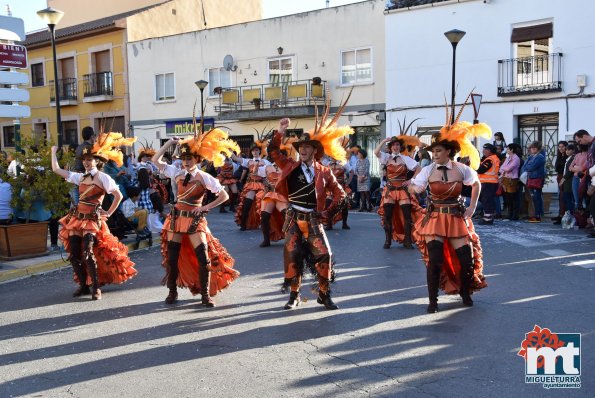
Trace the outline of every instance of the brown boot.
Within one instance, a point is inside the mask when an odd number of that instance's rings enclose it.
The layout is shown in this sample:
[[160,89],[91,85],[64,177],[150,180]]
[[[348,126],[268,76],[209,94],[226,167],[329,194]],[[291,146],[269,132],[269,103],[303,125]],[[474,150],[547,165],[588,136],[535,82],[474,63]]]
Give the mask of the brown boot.
[[429,304],[427,308],[427,313],[434,313],[438,312],[438,295],[441,271],[444,260],[443,243],[437,240],[433,240],[427,243],[427,248],[429,260],[427,267],[427,283],[429,299]]
[[89,287],[86,285],[87,275],[85,268],[81,261],[82,241],[82,237],[73,235],[69,237],[70,253],[70,261],[74,272],[79,282],[79,286],[72,296],[75,297],[79,297],[83,295],[91,294]]
[[407,249],[414,249],[412,242],[412,229],[413,225],[412,216],[412,205],[410,204],[400,205],[403,214],[404,220],[403,219],[404,225],[404,236],[403,247]]
[[324,294],[321,290],[319,293],[319,297],[318,295],[317,301],[319,304],[324,305],[325,309],[332,310],[337,310],[339,307],[332,301],[330,290],[325,293]]
[[166,284],[169,290],[169,293],[165,300],[165,304],[174,304],[177,300],[178,296],[177,289],[177,280],[179,272],[178,267],[178,261],[181,248],[181,243],[178,242],[168,241],[167,246],[168,267],[167,270],[167,282]]
[[471,285],[473,277],[474,271],[474,262],[470,245],[465,245],[455,250],[458,259],[461,266],[461,285],[459,293],[462,299],[464,306],[473,306],[473,301],[471,298]]
[[391,245],[392,241],[392,220],[395,204],[391,203],[387,203],[383,205],[384,211],[384,222],[385,238],[385,242],[383,248],[385,249],[389,249]]
[[285,304],[284,309],[289,310],[295,309],[301,302],[300,296],[298,291],[292,291],[291,293],[290,291],[290,296],[288,302]]
[[94,300],[98,300],[102,298],[102,294],[99,288],[99,284],[97,272],[97,265],[93,250],[96,240],[95,236],[91,234],[86,234],[83,238],[83,250],[84,262],[86,263],[87,271],[92,280],[91,299]]
[[215,303],[210,296],[209,292],[211,273],[209,269],[210,267],[210,261],[208,257],[208,251],[206,243],[202,243],[195,248],[195,253],[198,261],[199,269],[199,276],[201,284],[201,303],[209,308],[215,307]]
[[266,212],[262,211],[264,212],[261,212],[261,228],[263,236],[263,240],[261,244],[258,246],[263,247],[268,247],[271,245],[270,242],[270,225],[271,213]]

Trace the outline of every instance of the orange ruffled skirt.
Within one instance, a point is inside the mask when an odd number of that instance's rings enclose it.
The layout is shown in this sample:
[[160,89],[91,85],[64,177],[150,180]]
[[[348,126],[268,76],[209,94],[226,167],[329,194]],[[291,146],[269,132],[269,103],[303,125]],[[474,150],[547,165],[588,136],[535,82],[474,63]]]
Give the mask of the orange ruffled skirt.
[[[209,294],[213,296],[230,285],[240,274],[237,270],[233,269],[235,261],[219,241],[211,233],[204,217],[199,223],[196,231],[205,233],[207,242],[208,253],[211,264],[211,275],[209,289]],[[183,288],[188,288],[193,295],[200,294],[201,287],[201,283],[198,271],[199,265],[193,248],[190,242],[189,235],[183,234],[182,245],[178,262],[179,274],[177,281],[177,286]],[[166,283],[169,271],[167,243],[168,243],[167,231],[170,231],[171,215],[167,217],[162,230],[161,252],[163,257],[162,264],[166,271],[166,274],[162,281],[162,285]],[[180,230],[177,225],[181,226],[187,223],[179,221],[186,219],[191,221],[191,218],[183,217],[179,217],[176,221],[176,230]]]
[[418,235],[417,245],[422,255],[422,259],[427,266],[429,260],[425,236],[438,236],[444,238],[444,263],[442,269],[440,281],[440,288],[447,294],[459,294],[461,277],[460,276],[461,267],[455,251],[446,238],[460,238],[467,237],[472,249],[474,261],[474,274],[471,286],[471,291],[477,291],[488,286],[483,273],[483,259],[482,250],[479,237],[475,231],[474,226],[471,220],[465,220],[462,216],[444,213],[432,212],[428,220],[424,225],[424,217],[420,218],[417,223],[416,228]]
[[411,202],[412,208],[412,241],[415,242],[419,239],[417,223],[423,216],[423,210],[419,204],[415,195],[408,195],[407,191],[403,190],[389,190],[387,186],[385,186],[378,212],[381,222],[382,227],[385,228],[384,213],[384,208],[385,200],[391,199],[394,201],[395,205],[392,218],[392,239],[399,243],[403,243],[405,238],[404,225],[404,218],[402,210],[399,205],[399,201],[407,200]]
[[[82,220],[75,217],[70,217],[67,215],[60,220],[62,227],[59,233],[59,237],[63,244],[66,252],[71,253],[69,238],[71,230],[72,231],[96,234],[97,241],[93,249],[97,264],[98,281],[101,286],[108,284],[120,284],[129,279],[135,276],[137,272],[134,268],[135,264],[130,259],[128,255],[128,247],[120,242],[116,237],[112,235],[107,226],[106,222],[102,221],[99,226],[96,221],[90,220]],[[85,284],[91,285],[92,281],[89,275]],[[79,283],[78,278],[74,274],[74,282]]]
[[[278,241],[284,238],[284,234],[282,228],[285,221],[282,214],[275,207],[271,215],[270,224],[270,232],[269,236],[271,241]],[[287,203],[287,199],[282,195],[278,193],[274,192],[267,192],[262,199],[262,201],[267,201]],[[261,209],[259,206],[259,216],[260,218]]]
[[236,208],[235,221],[238,226],[241,225],[241,216],[244,203],[247,193],[254,190],[256,193],[255,197],[251,206],[246,225],[246,229],[250,230],[255,229],[259,229],[261,224],[260,215],[261,202],[265,195],[264,191],[266,186],[261,182],[256,182],[248,182],[244,187],[240,196],[240,200],[239,204]]

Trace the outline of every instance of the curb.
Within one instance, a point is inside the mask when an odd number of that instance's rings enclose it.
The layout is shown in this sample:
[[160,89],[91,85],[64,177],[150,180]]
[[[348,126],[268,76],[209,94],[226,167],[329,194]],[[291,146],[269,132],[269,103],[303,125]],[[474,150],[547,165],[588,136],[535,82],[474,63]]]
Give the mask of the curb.
[[[0,271],[0,283],[2,283],[35,275],[63,268],[70,267],[70,263],[61,259],[57,259],[39,264],[32,265],[17,269],[4,271]],[[161,237],[158,237],[153,240],[153,245],[149,246],[147,241],[141,241],[138,249],[134,249],[135,242],[126,243],[129,253],[160,246]]]

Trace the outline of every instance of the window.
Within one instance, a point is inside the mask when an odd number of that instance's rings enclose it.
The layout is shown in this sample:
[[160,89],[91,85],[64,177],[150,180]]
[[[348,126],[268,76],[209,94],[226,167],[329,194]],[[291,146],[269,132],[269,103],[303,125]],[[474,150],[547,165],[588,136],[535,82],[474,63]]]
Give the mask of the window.
[[3,126],[3,146],[6,147],[14,147],[15,145],[15,127],[16,126],[13,125],[9,126]]
[[43,86],[44,82],[43,63],[36,63],[31,65],[31,81],[32,87],[36,87]]
[[208,84],[209,91],[209,96],[215,95],[214,90],[217,87],[227,88],[231,87],[231,71],[226,70],[223,68],[209,68],[209,79],[208,77],[209,85]]
[[47,130],[46,123],[34,123],[33,125],[33,129],[32,133],[34,142],[38,143],[42,142],[46,139],[47,135]]
[[370,47],[361,49],[342,51],[341,56],[341,85],[348,85],[372,82],[372,52]]
[[286,84],[292,81],[293,73],[293,62],[292,58],[276,58],[268,61],[269,82],[274,85],[279,84]]
[[66,121],[62,122],[62,127],[64,136],[63,137],[63,145],[73,145],[78,146],[78,131],[77,120],[73,121]]
[[155,94],[156,92],[155,100],[158,101],[175,100],[175,84],[174,73],[167,73],[165,74],[161,74],[155,75]]

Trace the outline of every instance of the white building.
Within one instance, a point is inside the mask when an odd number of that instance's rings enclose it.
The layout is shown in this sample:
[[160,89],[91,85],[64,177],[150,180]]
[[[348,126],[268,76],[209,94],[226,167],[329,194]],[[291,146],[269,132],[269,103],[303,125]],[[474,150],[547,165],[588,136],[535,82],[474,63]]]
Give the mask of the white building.
[[[291,128],[308,130],[313,127],[315,102],[322,106],[327,91],[332,101],[333,112],[354,86],[350,101],[339,123],[352,125],[357,133],[357,139],[371,153],[383,132],[385,88],[384,59],[384,0],[372,0],[350,5],[189,33],[128,43],[131,125],[141,142],[147,141],[157,147],[172,135],[186,135],[192,132],[191,122],[194,102],[198,101],[196,112],[200,117],[200,93],[194,82],[202,79],[210,82],[204,91],[206,105],[205,122],[227,127],[243,149],[247,149],[255,136],[255,131],[267,131],[276,127],[279,119],[286,116],[292,118]],[[316,76],[322,81],[319,86],[312,81]],[[377,162],[373,162],[376,175],[378,171]]]
[[[457,103],[461,103],[471,90],[484,95],[478,120],[488,123],[494,132],[501,131],[508,143],[515,141],[526,147],[531,141],[540,140],[547,147],[549,159],[553,158],[557,141],[566,139],[579,129],[595,130],[595,121],[591,113],[595,108],[594,91],[589,85],[594,77],[595,65],[595,26],[592,21],[595,10],[595,3],[589,0],[450,0],[442,1],[420,0],[396,0],[387,2],[386,21],[386,79],[387,133],[394,132],[399,128],[397,120],[419,118],[415,126],[419,131],[432,130],[445,124],[444,98],[450,103],[453,48],[443,33],[455,28],[467,32],[456,48],[456,71]],[[462,120],[473,121],[473,108],[470,104],[464,111]]]

